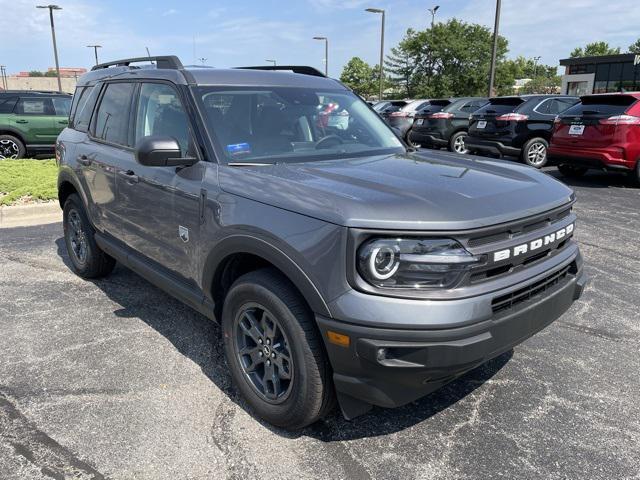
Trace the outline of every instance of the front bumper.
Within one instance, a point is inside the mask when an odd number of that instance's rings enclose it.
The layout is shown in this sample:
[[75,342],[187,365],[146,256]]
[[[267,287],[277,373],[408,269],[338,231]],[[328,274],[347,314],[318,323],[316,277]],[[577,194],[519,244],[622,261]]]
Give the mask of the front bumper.
[[[480,318],[477,322],[458,327],[426,329],[421,330],[371,327],[338,321],[321,316],[316,316],[333,367],[335,387],[344,416],[350,419],[368,411],[372,406],[395,407],[406,404],[434,391],[468,371],[509,350],[544,328],[561,316],[583,292],[586,282],[579,254],[569,267],[565,267],[566,275],[542,289],[531,293],[511,307],[494,312],[490,318]],[[350,336],[349,347],[332,344],[327,339],[328,330]],[[504,291],[489,295],[492,299],[504,298]],[[403,316],[402,310],[397,309],[396,315]],[[518,293],[524,290],[518,284]]]
[[511,156],[519,156],[521,152],[521,149],[508,145],[501,141],[495,140],[485,140],[478,137],[469,136],[465,137],[465,147],[473,152],[475,151],[502,156],[506,155]]

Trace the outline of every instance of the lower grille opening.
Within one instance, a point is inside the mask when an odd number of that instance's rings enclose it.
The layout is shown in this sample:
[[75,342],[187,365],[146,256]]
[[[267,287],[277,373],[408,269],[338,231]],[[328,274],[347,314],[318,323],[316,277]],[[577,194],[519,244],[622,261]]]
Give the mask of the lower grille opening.
[[556,285],[565,279],[570,272],[575,268],[572,264],[553,274],[535,283],[523,288],[505,295],[493,299],[492,304],[493,313],[495,313],[509,309],[516,305],[538,296],[545,291]]

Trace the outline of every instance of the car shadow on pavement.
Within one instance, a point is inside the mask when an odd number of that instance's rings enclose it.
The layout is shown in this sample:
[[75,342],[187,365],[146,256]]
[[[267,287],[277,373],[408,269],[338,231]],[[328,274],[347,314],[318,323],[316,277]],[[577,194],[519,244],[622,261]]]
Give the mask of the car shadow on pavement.
[[[113,302],[119,306],[113,313],[118,318],[138,318],[164,337],[183,355],[199,366],[204,374],[234,403],[252,415],[247,405],[236,392],[227,369],[220,328],[216,323],[198,313],[118,263],[112,274],[108,278],[91,281]],[[511,350],[469,372],[437,391],[410,404],[394,409],[386,409],[375,407],[368,413],[351,421],[346,421],[337,408],[325,419],[296,433],[277,428],[257,419],[264,427],[281,436],[288,438],[307,436],[326,442],[340,441],[385,435],[403,430],[426,420],[460,401],[490,379],[509,361],[513,354]],[[58,255],[67,267],[72,268],[63,237],[56,240]]]
[[613,172],[607,172],[596,170],[589,170],[583,177],[575,178],[565,177],[555,168],[544,171],[546,173],[569,186],[574,187],[599,188],[604,189],[617,187],[618,188],[637,188],[632,178],[623,173]]

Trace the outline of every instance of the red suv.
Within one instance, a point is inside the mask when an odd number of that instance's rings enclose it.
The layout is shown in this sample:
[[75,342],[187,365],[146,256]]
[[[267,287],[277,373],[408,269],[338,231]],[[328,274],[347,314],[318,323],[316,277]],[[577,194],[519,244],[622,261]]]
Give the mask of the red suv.
[[640,183],[640,92],[623,93],[588,95],[581,97],[581,102],[563,112],[555,119],[553,135],[548,151],[549,159],[558,164],[559,171],[564,175],[574,177],[581,176],[590,168],[629,172]]

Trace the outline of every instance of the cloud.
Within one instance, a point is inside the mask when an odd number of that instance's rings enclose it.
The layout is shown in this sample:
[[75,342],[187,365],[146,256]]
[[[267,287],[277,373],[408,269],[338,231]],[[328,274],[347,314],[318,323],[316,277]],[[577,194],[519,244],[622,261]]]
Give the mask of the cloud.
[[327,10],[348,9],[352,9],[359,8],[365,5],[369,0],[308,0],[314,9],[319,10]]
[[170,16],[177,14],[179,12],[175,9],[172,8],[165,11],[161,14],[163,17]]

